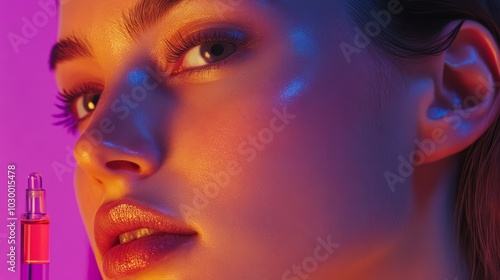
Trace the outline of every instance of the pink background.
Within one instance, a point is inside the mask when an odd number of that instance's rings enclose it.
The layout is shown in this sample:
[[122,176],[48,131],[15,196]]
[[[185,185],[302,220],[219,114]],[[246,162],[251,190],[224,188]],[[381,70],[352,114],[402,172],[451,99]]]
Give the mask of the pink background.
[[[50,279],[70,279],[74,280],[85,279],[99,279],[87,237],[79,215],[73,188],[73,173],[74,159],[71,152],[76,136],[68,135],[64,129],[52,125],[54,119],[50,116],[57,112],[54,104],[57,91],[52,73],[48,70],[48,57],[51,46],[56,42],[58,16],[47,12],[37,3],[42,2],[52,3],[56,0],[1,0],[0,17],[0,153],[0,202],[0,280],[20,279],[20,220],[17,221],[16,236],[16,273],[8,272],[8,261],[7,195],[7,165],[16,164],[16,214],[18,218],[25,210],[25,192],[28,174],[37,170],[42,176],[44,187],[47,192],[47,210],[51,217]],[[23,37],[24,42],[17,46],[18,52],[9,39],[9,34]],[[54,165],[65,168],[65,173],[55,171]],[[27,21],[33,24],[31,29],[27,28]]]

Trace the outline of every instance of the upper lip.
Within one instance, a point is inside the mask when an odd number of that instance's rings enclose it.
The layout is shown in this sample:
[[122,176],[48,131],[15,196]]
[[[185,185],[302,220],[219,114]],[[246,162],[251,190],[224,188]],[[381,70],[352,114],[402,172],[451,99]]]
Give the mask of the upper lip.
[[156,209],[144,205],[130,199],[123,199],[102,205],[98,210],[95,217],[94,231],[96,244],[102,255],[103,255],[114,246],[118,244],[118,239],[119,235],[124,233],[142,228],[147,228],[163,232],[167,234],[178,235],[194,235],[198,233],[182,223],[175,220],[170,216]]

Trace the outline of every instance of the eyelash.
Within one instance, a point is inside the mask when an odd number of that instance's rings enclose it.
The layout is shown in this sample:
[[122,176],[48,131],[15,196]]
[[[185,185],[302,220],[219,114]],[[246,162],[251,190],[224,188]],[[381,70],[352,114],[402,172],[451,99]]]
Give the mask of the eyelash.
[[58,92],[56,98],[59,103],[54,104],[60,111],[60,113],[51,115],[57,120],[52,125],[61,126],[67,129],[70,134],[75,134],[77,130],[78,121],[79,121],[72,111],[72,107],[74,102],[77,98],[90,93],[96,93],[100,94],[102,91],[102,87],[94,84],[86,83],[76,89],[69,91]]
[[[166,61],[169,63],[175,63],[185,55],[187,51],[201,44],[213,42],[223,42],[237,45],[240,49],[242,47],[244,48],[250,46],[251,38],[242,32],[234,30],[226,30],[217,29],[213,30],[206,30],[185,36],[178,32],[172,40],[163,39],[167,46],[167,50]],[[213,63],[205,66],[192,69],[186,71],[204,71],[214,67],[221,66],[220,63],[226,62],[226,58],[220,62]]]

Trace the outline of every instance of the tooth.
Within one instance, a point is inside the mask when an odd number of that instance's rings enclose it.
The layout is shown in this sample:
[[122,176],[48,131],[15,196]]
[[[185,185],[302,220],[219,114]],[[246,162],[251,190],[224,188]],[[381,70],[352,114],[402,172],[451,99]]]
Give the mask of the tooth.
[[124,233],[119,236],[120,242],[120,244],[128,243],[131,239],[130,233]]
[[126,233],[124,234],[120,234],[119,236],[120,244],[124,244],[124,243],[128,242],[128,237],[127,239]]
[[158,231],[151,229],[146,228],[142,228],[136,230],[124,233],[119,235],[120,244],[125,244],[139,238],[146,237],[158,232]]
[[140,228],[137,232],[136,236],[138,237],[136,238],[140,238],[145,235],[149,233],[149,230],[145,228],[141,229]]

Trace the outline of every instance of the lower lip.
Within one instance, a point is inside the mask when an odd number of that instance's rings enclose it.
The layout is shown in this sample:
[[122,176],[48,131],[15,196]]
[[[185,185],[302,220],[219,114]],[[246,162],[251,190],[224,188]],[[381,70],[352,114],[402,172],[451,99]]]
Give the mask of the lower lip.
[[104,255],[103,264],[103,269],[106,276],[113,279],[128,275],[132,275],[141,271],[164,258],[166,256],[173,252],[175,249],[186,245],[194,240],[194,235],[184,235],[158,234],[134,240],[125,244],[120,244],[113,247]]

